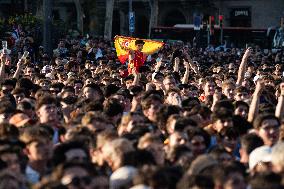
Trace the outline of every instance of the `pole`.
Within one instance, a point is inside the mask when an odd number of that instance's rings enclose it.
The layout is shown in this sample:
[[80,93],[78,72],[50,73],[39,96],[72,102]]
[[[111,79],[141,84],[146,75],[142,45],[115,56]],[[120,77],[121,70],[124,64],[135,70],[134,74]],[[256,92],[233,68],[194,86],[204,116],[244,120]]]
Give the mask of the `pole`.
[[[132,7],[133,9],[132,5],[133,7],[132,2],[132,0],[129,0],[129,20],[128,18],[129,21],[130,22],[130,14],[133,10]],[[133,32],[129,29],[129,32],[130,36],[133,36]],[[129,25],[131,24],[129,22]]]
[[208,25],[207,30],[207,45],[209,48],[210,42],[210,25]]
[[52,55],[52,43],[51,39],[52,39],[51,31],[52,13],[52,0],[43,0],[43,13],[44,17],[43,26],[43,45],[46,53],[51,57]]
[[223,43],[223,27],[221,27],[220,30],[220,42],[222,46]]

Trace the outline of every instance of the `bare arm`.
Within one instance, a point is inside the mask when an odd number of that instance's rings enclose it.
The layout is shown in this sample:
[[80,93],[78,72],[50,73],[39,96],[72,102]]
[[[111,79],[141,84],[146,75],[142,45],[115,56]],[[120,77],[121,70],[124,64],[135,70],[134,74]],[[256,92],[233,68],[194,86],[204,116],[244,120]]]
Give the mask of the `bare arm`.
[[284,83],[281,83],[280,85],[280,89],[281,93],[279,98],[278,99],[278,103],[276,107],[275,116],[281,120],[283,118],[284,112]]
[[17,68],[14,74],[13,78],[14,78],[18,79],[22,71],[24,60],[23,59],[19,59],[18,63],[17,64]]
[[238,86],[240,86],[242,83],[244,79],[244,76],[246,71],[247,61],[251,53],[251,50],[253,49],[249,48],[248,48],[245,53],[242,59],[241,63],[239,67],[238,74],[238,78],[236,84]]
[[180,59],[177,57],[176,56],[174,63],[174,70],[172,71],[176,72],[179,72],[179,67]]
[[135,85],[139,85],[140,79],[140,75],[137,71],[136,68],[133,68],[133,72],[134,78],[132,85],[135,86]]
[[184,75],[182,79],[182,84],[184,84],[188,83],[189,72],[190,70],[190,66],[188,62],[184,61],[184,64],[186,69]]
[[184,52],[184,54],[188,61],[191,69],[197,74],[199,75],[200,73],[200,71],[199,71],[197,66],[193,63],[193,61],[190,56],[187,52]]
[[256,88],[253,95],[251,103],[249,108],[248,119],[249,122],[253,122],[253,121],[258,114],[259,110],[259,106],[260,98],[262,91],[264,87],[264,85],[263,81],[258,81],[256,85]]
[[5,78],[5,60],[6,62],[5,54],[4,56],[1,52],[0,55],[0,80],[1,84],[5,79],[4,76]]

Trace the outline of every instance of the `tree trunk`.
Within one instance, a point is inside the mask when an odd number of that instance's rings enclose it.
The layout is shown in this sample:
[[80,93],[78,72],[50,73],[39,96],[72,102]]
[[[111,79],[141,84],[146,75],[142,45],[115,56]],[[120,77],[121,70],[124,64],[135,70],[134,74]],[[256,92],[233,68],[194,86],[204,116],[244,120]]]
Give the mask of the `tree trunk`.
[[156,27],[158,22],[158,15],[159,7],[158,5],[159,1],[157,0],[149,0],[149,1],[151,12],[150,20],[149,25],[149,30],[148,37],[152,36],[151,35],[151,31],[152,27]]
[[77,29],[81,32],[79,33],[83,34],[83,23],[84,13],[82,7],[80,3],[80,0],[74,0],[75,6],[76,6],[77,16]]
[[113,14],[114,4],[114,0],[106,0],[106,12],[105,21],[104,34],[104,38],[110,40],[112,35],[112,26]]

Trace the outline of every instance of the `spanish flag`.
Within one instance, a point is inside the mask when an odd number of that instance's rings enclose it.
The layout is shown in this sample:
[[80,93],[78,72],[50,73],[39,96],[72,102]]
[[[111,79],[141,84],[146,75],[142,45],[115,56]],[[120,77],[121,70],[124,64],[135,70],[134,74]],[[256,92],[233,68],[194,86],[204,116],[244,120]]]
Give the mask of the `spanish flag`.
[[[129,50],[136,50],[135,43],[135,41],[139,39],[138,38],[127,37],[121,36],[115,36],[114,40],[114,44],[116,49],[117,55],[121,63],[123,64],[128,60],[129,56]],[[154,53],[158,51],[164,44],[165,43],[157,41],[145,39],[140,39],[139,40],[143,40],[145,44],[144,44],[142,52],[149,55]]]

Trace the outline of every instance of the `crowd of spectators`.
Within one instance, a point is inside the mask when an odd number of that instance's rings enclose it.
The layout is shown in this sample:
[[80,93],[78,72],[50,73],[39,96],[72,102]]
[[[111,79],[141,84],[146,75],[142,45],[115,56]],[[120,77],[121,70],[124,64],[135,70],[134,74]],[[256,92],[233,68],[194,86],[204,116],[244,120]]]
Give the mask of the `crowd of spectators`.
[[[83,37],[72,38],[63,36],[51,55],[46,54],[44,47],[36,46],[33,38],[24,31],[19,31],[18,36],[13,44],[9,44],[7,49],[2,50],[0,56],[0,80],[1,84],[0,97],[0,189],[24,189],[28,188],[45,189],[168,189],[284,189],[284,126],[282,122],[284,114],[284,92],[283,73],[284,51],[261,49],[256,46],[245,49],[237,48],[209,48],[203,49],[181,43],[166,43],[160,51],[148,57],[144,65],[132,75],[128,74],[126,65],[119,62],[112,41],[107,41],[101,38]],[[24,51],[29,51],[29,57],[23,57]]]

